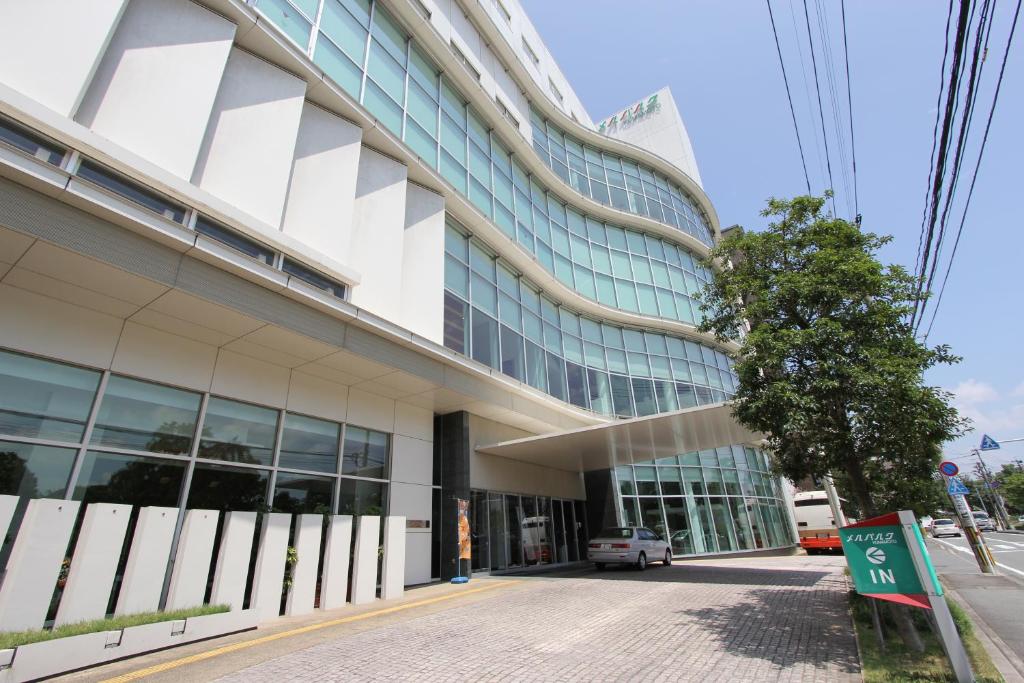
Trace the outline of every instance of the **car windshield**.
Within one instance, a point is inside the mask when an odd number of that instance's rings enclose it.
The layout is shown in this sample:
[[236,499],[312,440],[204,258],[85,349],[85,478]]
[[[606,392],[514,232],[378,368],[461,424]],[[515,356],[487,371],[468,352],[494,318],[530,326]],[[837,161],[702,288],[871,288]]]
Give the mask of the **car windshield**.
[[973,516],[976,520],[986,520],[990,517],[988,517],[987,513],[981,512],[975,512],[974,511]]
[[601,531],[598,535],[599,538],[622,538],[627,539],[632,537],[632,529],[627,527],[610,527],[601,530]]
[[953,524],[952,520],[948,519],[938,519],[934,521],[934,525],[951,525]]

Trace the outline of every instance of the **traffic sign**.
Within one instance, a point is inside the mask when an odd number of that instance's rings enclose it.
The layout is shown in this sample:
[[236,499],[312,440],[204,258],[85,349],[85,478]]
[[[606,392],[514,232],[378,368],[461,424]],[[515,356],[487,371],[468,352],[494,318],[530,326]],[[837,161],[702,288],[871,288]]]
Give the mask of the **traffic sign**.
[[959,472],[959,467],[954,463],[950,461],[944,461],[940,463],[939,468],[940,473],[947,476],[956,476]]
[[969,495],[969,489],[956,477],[950,479],[947,489],[947,492],[951,495],[955,496],[962,495]]
[[999,442],[995,440],[987,434],[984,434],[979,449],[983,451],[990,450],[995,450],[1000,448]]

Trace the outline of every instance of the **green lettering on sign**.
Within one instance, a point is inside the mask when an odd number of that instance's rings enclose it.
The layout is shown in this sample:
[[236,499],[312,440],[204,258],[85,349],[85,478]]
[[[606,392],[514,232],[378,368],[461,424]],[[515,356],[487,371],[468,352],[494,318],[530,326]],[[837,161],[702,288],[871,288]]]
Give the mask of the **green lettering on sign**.
[[840,538],[857,592],[864,594],[921,594],[926,592],[919,579],[901,525],[840,528]]

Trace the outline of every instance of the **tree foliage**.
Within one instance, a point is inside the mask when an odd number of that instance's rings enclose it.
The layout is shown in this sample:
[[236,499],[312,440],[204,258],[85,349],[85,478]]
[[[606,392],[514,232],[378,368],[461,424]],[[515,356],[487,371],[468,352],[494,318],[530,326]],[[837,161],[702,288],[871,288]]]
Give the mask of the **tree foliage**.
[[[966,425],[949,403],[950,394],[924,384],[923,372],[934,365],[958,362],[946,346],[926,347],[915,338],[907,318],[915,300],[915,279],[900,266],[884,266],[875,255],[891,238],[864,232],[855,224],[823,213],[824,198],[805,196],[787,200],[771,199],[762,215],[772,220],[765,231],[731,234],[712,251],[709,260],[733,265],[718,271],[702,295],[703,330],[740,344],[736,369],[740,381],[733,411],[738,422],[765,435],[780,472],[794,481],[833,472],[863,516],[885,509],[918,508],[920,513],[934,498],[932,479],[944,442],[961,435]],[[743,336],[738,332],[748,320],[751,330]]]

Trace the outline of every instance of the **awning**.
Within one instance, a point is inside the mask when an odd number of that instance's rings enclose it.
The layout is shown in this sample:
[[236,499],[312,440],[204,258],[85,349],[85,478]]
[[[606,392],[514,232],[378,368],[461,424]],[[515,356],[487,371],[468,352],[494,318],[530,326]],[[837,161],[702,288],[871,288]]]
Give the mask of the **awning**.
[[727,402],[644,417],[476,447],[479,452],[571,471],[585,471],[609,468],[618,465],[644,462],[688,452],[738,444],[758,446],[764,437],[738,424],[731,415],[731,407]]

